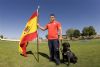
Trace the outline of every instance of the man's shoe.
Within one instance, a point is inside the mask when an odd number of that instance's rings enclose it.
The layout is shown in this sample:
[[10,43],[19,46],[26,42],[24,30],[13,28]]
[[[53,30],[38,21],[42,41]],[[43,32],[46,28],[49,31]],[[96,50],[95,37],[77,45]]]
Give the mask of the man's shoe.
[[57,67],[59,64],[60,66],[60,62],[56,62]]
[[50,61],[54,61],[54,59],[50,59],[49,61],[52,62]]

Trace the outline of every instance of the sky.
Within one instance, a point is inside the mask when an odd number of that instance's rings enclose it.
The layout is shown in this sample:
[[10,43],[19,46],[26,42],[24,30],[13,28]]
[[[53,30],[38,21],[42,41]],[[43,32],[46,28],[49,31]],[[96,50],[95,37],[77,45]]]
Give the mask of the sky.
[[[33,12],[37,9],[38,3],[40,7],[39,12],[39,23],[41,26],[45,26],[49,21],[50,14],[53,13],[55,14],[56,18],[56,20],[60,22],[62,24],[63,34],[66,34],[66,30],[70,29],[68,28],[72,28],[79,29],[81,32],[83,28],[87,26],[93,26],[95,29],[98,35],[99,33],[100,35],[100,0],[0,0],[0,35],[3,35],[8,38],[12,38],[19,39],[24,28],[28,20],[31,16]],[[47,33],[47,31],[44,32],[40,30],[37,31],[39,31],[39,35],[40,37],[45,38],[45,36]]]

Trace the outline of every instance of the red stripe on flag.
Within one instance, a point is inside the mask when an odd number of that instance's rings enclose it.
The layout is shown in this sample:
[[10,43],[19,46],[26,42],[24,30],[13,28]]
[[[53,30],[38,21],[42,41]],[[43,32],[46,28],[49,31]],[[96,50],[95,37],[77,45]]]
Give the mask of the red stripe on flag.
[[31,41],[37,37],[37,31],[29,34],[28,34],[22,38],[21,43],[19,44],[27,43],[25,42]]
[[34,17],[38,16],[38,14],[36,10],[34,13],[33,11],[33,13],[29,20],[33,19]]

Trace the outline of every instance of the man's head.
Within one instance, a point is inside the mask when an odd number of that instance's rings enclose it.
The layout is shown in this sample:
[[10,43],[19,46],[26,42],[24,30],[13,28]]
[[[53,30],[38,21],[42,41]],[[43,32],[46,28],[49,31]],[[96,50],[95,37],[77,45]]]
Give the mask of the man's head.
[[55,19],[55,15],[54,14],[50,14],[50,22],[53,22]]

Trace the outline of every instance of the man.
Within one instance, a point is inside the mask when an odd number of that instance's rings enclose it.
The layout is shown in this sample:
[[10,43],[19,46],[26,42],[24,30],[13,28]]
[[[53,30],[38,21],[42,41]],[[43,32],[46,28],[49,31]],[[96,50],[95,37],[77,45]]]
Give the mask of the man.
[[[62,33],[61,24],[57,21],[55,20],[55,16],[56,15],[52,14],[50,16],[50,21],[45,27],[41,27],[38,23],[38,27],[42,30],[44,31],[48,29],[48,43],[50,54],[50,61],[54,61],[55,59],[56,64],[59,65],[60,64],[60,60],[59,49],[59,40],[60,39],[62,39]],[[59,35],[59,39],[58,39],[58,32],[60,36]]]

